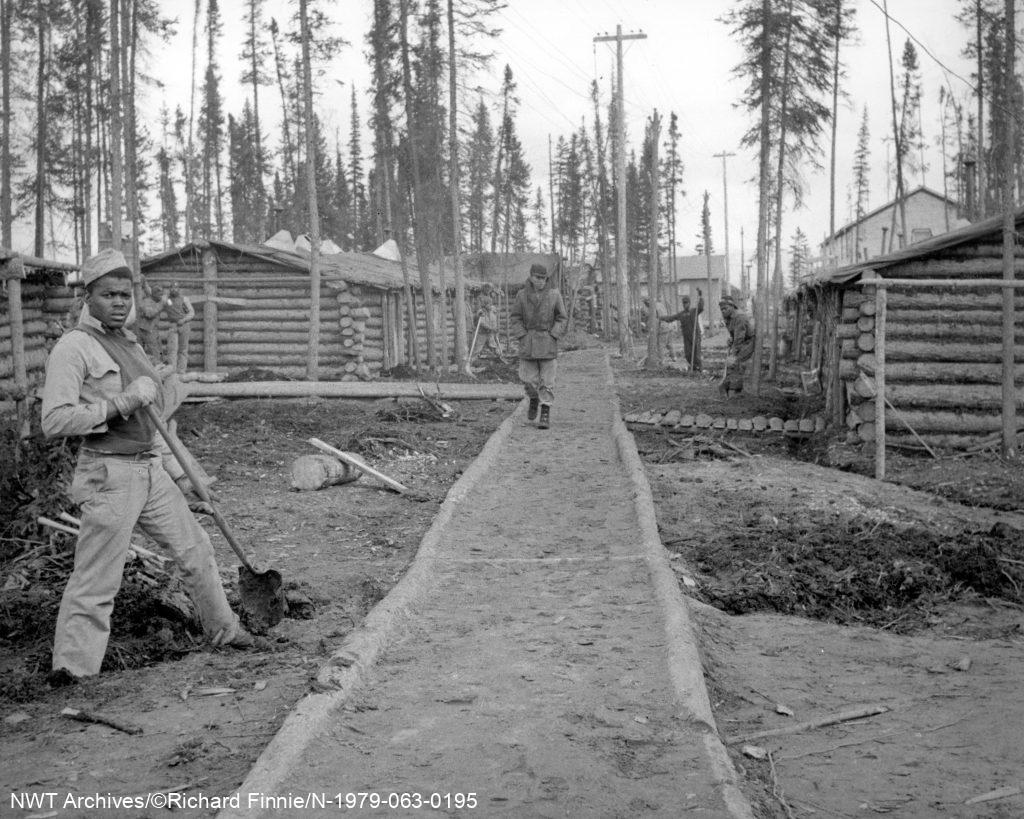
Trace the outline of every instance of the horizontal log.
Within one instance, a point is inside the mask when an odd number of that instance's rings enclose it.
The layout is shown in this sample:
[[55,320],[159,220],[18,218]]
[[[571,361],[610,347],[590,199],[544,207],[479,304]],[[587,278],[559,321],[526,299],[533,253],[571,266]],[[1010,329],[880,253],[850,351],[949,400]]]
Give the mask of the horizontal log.
[[858,378],[861,372],[860,368],[855,360],[847,358],[841,358],[839,364],[839,375],[842,380],[847,381]]
[[[931,289],[908,290],[900,288],[887,291],[887,310],[897,310],[903,308],[925,310],[930,309],[953,310],[1002,310],[1002,293],[992,288],[977,291],[965,290],[947,291]],[[1015,310],[1024,310],[1024,293],[1017,292],[1014,299]]]
[[936,323],[893,321],[887,322],[887,338],[912,339],[929,339],[937,342],[954,341],[999,343],[1002,338],[1002,328],[1000,324]]
[[[309,344],[298,342],[256,343],[234,342],[227,343],[218,343],[218,354],[228,355],[237,354],[263,354],[271,357],[277,354],[300,354],[305,355]],[[322,342],[317,346],[322,354],[341,353],[346,349],[338,342]]]
[[344,398],[377,398],[419,396],[421,388],[427,395],[434,396],[439,389],[444,400],[500,400],[519,401],[522,397],[522,387],[515,384],[428,383],[402,382],[376,382],[372,383],[317,381],[278,381],[274,382],[243,382],[193,383],[190,395],[200,397],[297,397],[314,396]]
[[873,332],[875,325],[875,321],[873,317],[869,316],[861,316],[856,323],[857,328],[862,332]]
[[[40,336],[45,332],[49,322],[38,318],[34,319],[29,319],[25,318],[23,322],[23,337],[26,338],[38,335]],[[12,336],[11,324],[7,323],[0,323],[0,340],[9,340]]]
[[[906,426],[899,420],[900,415],[917,433],[982,433],[995,431],[1001,428],[1001,417],[999,412],[959,412],[951,410],[902,408],[895,404],[896,410],[887,407],[885,414],[887,430],[900,431],[906,430]],[[873,422],[875,406],[873,400],[860,405],[855,409],[858,415],[864,422]]]
[[862,332],[858,327],[856,323],[842,323],[835,326],[835,337],[841,339],[857,339]]
[[844,324],[855,324],[861,315],[859,308],[855,306],[843,308],[840,315],[840,321]]
[[872,299],[866,299],[860,303],[858,310],[860,315],[865,316],[874,316],[877,311],[877,303]]
[[[998,411],[1001,405],[1002,384],[954,384],[948,383],[926,384],[890,384],[886,383],[886,398],[901,411],[905,407],[945,409],[954,410],[989,410]],[[1015,388],[1016,404],[1019,411],[1024,405],[1024,385]]]
[[[922,440],[934,449],[958,450],[977,449],[984,443],[991,442],[989,433],[980,432],[973,434],[937,433],[929,433],[919,434]],[[902,447],[917,449],[923,449],[919,439],[904,429],[898,429],[891,432],[887,429],[886,442],[887,446]],[[999,451],[999,443],[995,442],[991,447],[993,451]]]
[[[900,361],[950,361],[988,363],[1000,362],[1002,358],[1001,345],[997,342],[983,343],[943,342],[928,340],[886,340],[886,357],[889,362]],[[1014,348],[1014,356],[1017,361],[1024,361],[1024,344],[1017,344]]]
[[[898,362],[886,362],[886,383],[915,383],[934,384],[947,383],[970,384],[1002,384],[1002,368],[1000,363],[967,363],[956,361],[914,362]],[[1015,384],[1024,384],[1024,362],[1015,364]],[[874,374],[873,364],[869,374]]]
[[[309,309],[285,309],[267,308],[255,310],[248,308],[218,311],[219,315],[223,312],[223,318],[235,321],[309,321]],[[329,320],[336,323],[340,318],[340,314],[336,307],[325,309],[325,305],[321,305],[320,316],[321,321]]]
[[[48,353],[48,351],[42,348],[26,348],[25,353],[25,365],[26,369],[38,369],[44,367]],[[11,357],[5,355],[0,357],[0,378],[5,378],[10,377],[14,374],[13,361]]]
[[857,348],[862,352],[871,352],[875,347],[875,336],[873,332],[862,332],[858,337],[856,341]]
[[874,353],[865,353],[856,358],[856,363],[859,369],[870,375],[874,375],[876,366],[876,359]]
[[[883,278],[963,278],[1000,276],[1003,271],[1002,260],[998,258],[978,257],[971,259],[930,259],[909,261],[890,266],[883,273]],[[1017,278],[1024,276],[1024,258],[1015,258],[1014,271]]]
[[[265,332],[245,330],[234,330],[227,332],[220,328],[217,334],[218,345],[243,343],[264,345],[269,349],[274,349],[278,343],[301,345],[308,343],[309,335],[308,330],[291,330],[285,329]],[[320,344],[339,344],[342,340],[339,332],[336,327],[332,332],[320,332]]]
[[[900,308],[896,310],[887,311],[887,324],[940,324],[957,326],[962,325],[990,325],[1001,326],[1003,317],[1002,309],[945,310]],[[1024,309],[1014,311],[1014,324],[1019,327],[1024,327]]]

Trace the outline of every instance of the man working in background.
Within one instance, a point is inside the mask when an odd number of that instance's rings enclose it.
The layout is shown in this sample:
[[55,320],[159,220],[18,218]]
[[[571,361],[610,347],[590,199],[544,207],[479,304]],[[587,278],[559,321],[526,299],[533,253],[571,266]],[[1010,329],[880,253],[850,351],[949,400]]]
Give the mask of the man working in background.
[[179,374],[185,373],[187,369],[191,322],[195,315],[194,309],[187,296],[181,293],[178,282],[173,282],[170,286],[168,299],[164,303],[164,310],[171,324],[167,332],[167,363],[174,367]]
[[83,437],[70,495],[81,508],[81,526],[75,552],[75,563],[60,603],[53,649],[51,685],[63,685],[99,673],[108,642],[114,600],[120,586],[134,525],[172,553],[210,643],[242,648],[254,646],[254,638],[244,629],[228,605],[209,538],[190,511],[183,493],[191,486],[143,408],[152,404],[161,411],[160,374],[131,334],[123,330],[132,305],[132,277],[123,254],[108,248],[85,261],[82,272],[87,307],[77,327],[65,334],[55,345],[47,361],[41,420],[46,437]]
[[685,359],[691,371],[696,372],[701,372],[701,332],[698,317],[703,311],[703,302],[702,291],[698,289],[698,303],[696,308],[692,308],[689,296],[683,296],[681,302],[682,309],[676,313],[665,317],[660,320],[667,323],[674,321],[679,321],[684,343]]
[[144,289],[145,294],[139,307],[137,320],[135,326],[135,332],[142,347],[153,362],[160,362],[160,337],[158,324],[159,318],[165,307],[162,288],[158,285],[149,286],[145,284]]
[[727,398],[742,392],[749,363],[753,357],[755,349],[755,339],[754,326],[747,314],[740,311],[733,297],[723,296],[718,304],[730,336],[730,341],[723,380],[719,385],[719,391]]

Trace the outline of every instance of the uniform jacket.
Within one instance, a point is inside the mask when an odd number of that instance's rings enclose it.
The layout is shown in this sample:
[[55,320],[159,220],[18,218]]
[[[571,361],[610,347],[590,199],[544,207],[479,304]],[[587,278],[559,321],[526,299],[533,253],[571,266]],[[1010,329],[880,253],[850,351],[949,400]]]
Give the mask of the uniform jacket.
[[755,336],[753,324],[748,316],[740,311],[735,311],[728,324],[728,331],[730,335],[729,352],[736,357],[738,361],[743,361],[752,357],[755,347]]
[[[41,422],[43,432],[48,438],[96,435],[108,431],[107,414],[109,401],[124,389],[120,368],[99,342],[84,332],[68,332],[58,340],[48,357],[42,399]],[[161,437],[157,434],[153,441],[153,450],[161,455],[165,469],[175,480],[184,472]],[[104,332],[101,322],[86,313],[80,319],[80,323]],[[131,332],[124,332],[126,338],[135,339]]]
[[549,284],[542,291],[534,287],[530,279],[519,292],[513,305],[509,317],[511,335],[519,340],[519,357],[525,359],[552,359],[557,357],[557,342],[566,330],[568,319],[560,292]]

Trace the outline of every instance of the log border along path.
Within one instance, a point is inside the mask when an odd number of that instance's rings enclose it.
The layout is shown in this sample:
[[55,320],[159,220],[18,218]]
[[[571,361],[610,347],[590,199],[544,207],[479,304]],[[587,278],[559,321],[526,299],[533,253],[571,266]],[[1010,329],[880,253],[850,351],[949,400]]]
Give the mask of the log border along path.
[[222,810],[221,817],[292,815],[336,815],[354,804],[365,812],[420,816],[427,808],[461,816],[677,816],[688,811],[731,819],[753,816],[713,719],[690,616],[659,538],[651,492],[632,438],[622,421],[606,353],[592,350],[562,354],[551,430],[539,430],[525,418],[524,403],[502,424],[446,497],[407,574],[343,642],[319,673],[317,689],[297,704],[236,793],[238,807]]

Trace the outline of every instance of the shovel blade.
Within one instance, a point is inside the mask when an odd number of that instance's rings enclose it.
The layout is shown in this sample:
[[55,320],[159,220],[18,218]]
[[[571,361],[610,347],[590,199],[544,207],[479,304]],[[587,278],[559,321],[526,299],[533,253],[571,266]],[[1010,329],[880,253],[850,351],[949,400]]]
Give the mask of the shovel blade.
[[287,603],[281,573],[272,569],[260,572],[253,571],[244,566],[239,566],[239,594],[242,608],[250,628],[258,633],[263,633],[280,622],[287,611]]

